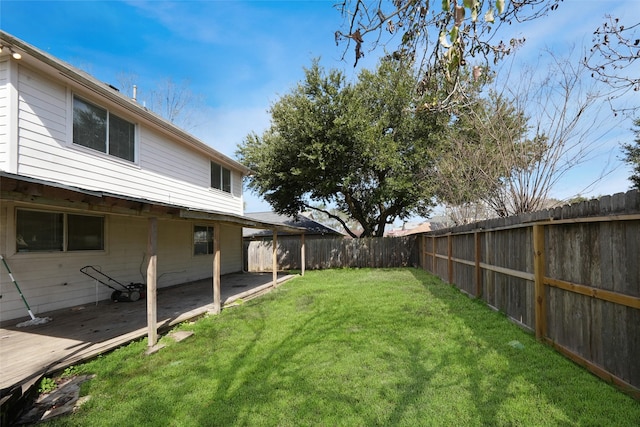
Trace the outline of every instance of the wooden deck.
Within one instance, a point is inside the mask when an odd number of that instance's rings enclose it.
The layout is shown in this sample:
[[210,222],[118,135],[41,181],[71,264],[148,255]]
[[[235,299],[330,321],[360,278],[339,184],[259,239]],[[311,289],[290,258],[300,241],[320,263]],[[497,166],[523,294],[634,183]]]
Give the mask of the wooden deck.
[[[27,387],[48,373],[55,372],[113,349],[147,335],[146,300],[142,299],[135,302],[113,302],[108,300],[48,313],[39,313],[37,317],[51,317],[52,321],[45,324],[18,328],[16,324],[29,318],[12,320],[10,326],[0,327],[0,390],[14,389],[18,386]],[[162,332],[179,323],[205,314],[213,308],[213,291],[212,278],[159,290],[157,296],[158,330]],[[228,306],[238,299],[255,297],[272,289],[272,273],[239,273],[221,276],[221,299],[223,306]],[[278,275],[278,284],[294,276]]]

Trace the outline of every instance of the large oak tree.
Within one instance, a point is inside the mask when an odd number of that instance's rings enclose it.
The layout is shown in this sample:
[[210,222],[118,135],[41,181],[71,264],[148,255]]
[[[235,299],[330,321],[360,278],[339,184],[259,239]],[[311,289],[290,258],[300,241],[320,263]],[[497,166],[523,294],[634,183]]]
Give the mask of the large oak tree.
[[[267,201],[279,213],[293,215],[303,210],[317,209],[321,206],[333,206],[358,222],[362,230],[360,237],[383,235],[385,226],[397,219],[427,215],[433,203],[433,152],[449,119],[447,115],[435,113],[425,108],[421,99],[416,97],[412,69],[386,56],[375,71],[362,70],[356,82],[348,83],[341,71],[333,70],[326,72],[316,61],[305,72],[305,79],[270,108],[271,126],[261,135],[249,134],[238,148],[239,159],[255,172],[249,179],[248,186]],[[326,210],[322,210],[342,223],[348,234],[357,235],[342,219]]]

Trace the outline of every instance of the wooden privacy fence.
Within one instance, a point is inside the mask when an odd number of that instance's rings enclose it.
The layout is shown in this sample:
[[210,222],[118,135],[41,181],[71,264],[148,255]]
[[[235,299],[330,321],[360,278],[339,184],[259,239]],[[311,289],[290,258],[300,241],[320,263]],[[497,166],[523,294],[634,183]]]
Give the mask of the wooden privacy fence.
[[567,357],[640,399],[640,194],[636,190],[573,205],[519,216],[485,221],[464,226],[431,232],[421,236],[421,266],[471,295],[480,298],[524,327],[534,331],[537,338],[549,344]]
[[[306,238],[305,243],[305,259],[306,269],[349,268],[384,268],[414,266],[419,266],[419,260],[416,236],[401,237],[368,238],[356,239],[334,238]],[[245,268],[250,272],[272,270],[272,241],[251,241],[245,243]],[[277,242],[278,270],[301,269],[301,238],[280,237]]]

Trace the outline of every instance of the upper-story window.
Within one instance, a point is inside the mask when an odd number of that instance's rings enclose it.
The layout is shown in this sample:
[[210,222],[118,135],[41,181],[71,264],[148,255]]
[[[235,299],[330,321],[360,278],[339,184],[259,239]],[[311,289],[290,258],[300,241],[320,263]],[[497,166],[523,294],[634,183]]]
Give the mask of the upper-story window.
[[135,160],[135,125],[100,107],[74,96],[73,101],[73,143],[97,150],[132,162]]
[[211,162],[211,187],[230,193],[231,191],[231,174],[230,170],[214,162]]

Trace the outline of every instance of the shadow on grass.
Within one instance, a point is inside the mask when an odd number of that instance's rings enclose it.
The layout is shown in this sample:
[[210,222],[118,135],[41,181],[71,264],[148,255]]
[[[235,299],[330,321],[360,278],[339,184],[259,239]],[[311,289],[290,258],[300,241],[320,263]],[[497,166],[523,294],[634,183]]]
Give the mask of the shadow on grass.
[[[513,325],[506,318],[421,270],[406,269],[387,275],[387,270],[331,271],[315,274],[315,284],[305,281],[304,291],[286,287],[194,325],[195,337],[124,368],[142,345],[122,351],[121,359],[100,373],[102,378],[115,378],[101,389],[120,394],[105,407],[94,408],[109,414],[100,425],[367,425],[640,425],[640,405],[614,390]],[[624,418],[610,409],[630,408]],[[523,350],[509,345],[514,340],[524,345]],[[389,276],[394,276],[396,281],[382,284]]]
[[[506,315],[492,310],[483,301],[472,299],[453,286],[422,270],[412,269],[413,276],[422,283],[427,292],[447,307],[448,314],[463,323],[466,333],[458,336],[458,351],[450,352],[447,356],[453,365],[472,367],[467,374],[467,387],[482,425],[509,425],[520,424],[519,420],[530,420],[526,425],[600,425],[633,426],[640,425],[640,407],[637,402],[548,347],[536,341],[534,336],[511,322]],[[500,366],[482,359],[490,355],[496,361],[504,361]],[[538,413],[538,408],[546,408],[545,413]]]
[[[164,384],[174,383],[175,387],[156,388],[136,396],[134,405],[119,408],[120,413],[114,415],[112,425],[117,425],[125,419],[132,423],[165,423],[169,420],[184,420],[183,405],[193,408],[191,419],[192,425],[298,425],[302,419],[304,424],[323,424],[329,408],[339,402],[339,410],[344,411],[344,402],[357,409],[358,402],[352,394],[336,389],[324,389],[308,377],[304,363],[294,363],[299,357],[348,322],[348,313],[326,309],[309,311],[309,315],[302,315],[296,326],[278,337],[265,337],[273,331],[268,324],[274,320],[263,308],[264,304],[273,299],[268,296],[233,309],[243,328],[242,332],[230,331],[237,345],[231,358],[220,361],[217,356],[221,349],[215,344],[226,339],[224,329],[196,330],[196,339],[211,341],[211,354],[203,358],[199,363],[191,364],[188,372],[162,373]],[[297,303],[303,307],[314,303],[307,301],[313,297],[303,296]],[[171,391],[187,390],[198,390],[193,393],[175,394]],[[363,414],[350,414],[362,422]],[[349,414],[342,413],[341,417],[348,420]],[[295,396],[290,395],[289,389],[295,390]],[[228,327],[238,326],[237,322]],[[144,390],[144,383],[139,390]]]
[[[375,315],[368,321],[360,321],[361,316],[353,311],[371,310],[354,302],[326,300],[328,292],[319,289],[316,294],[302,294],[293,301],[297,315],[295,326],[276,337],[271,337],[274,312],[279,308],[271,295],[238,308],[234,315],[238,320],[228,328],[244,328],[237,336],[237,347],[230,359],[223,361],[217,359],[215,341],[225,332],[217,329],[207,338],[203,330],[195,332],[198,338],[212,341],[211,358],[197,365],[197,376],[216,379],[192,384],[193,387],[211,387],[205,392],[199,393],[197,398],[202,400],[193,414],[194,425],[400,425],[410,406],[415,405],[415,395],[428,385],[431,375],[440,369],[439,363],[427,366],[421,362],[423,345],[419,339],[404,337],[401,329],[377,328]],[[139,399],[133,412],[159,411],[165,421],[178,415],[180,405],[191,404],[192,396],[172,396],[168,391],[154,392]],[[378,367],[383,372],[403,371],[402,379],[381,377],[386,384],[374,383]],[[375,354],[369,355],[369,333],[380,350]],[[402,326],[403,313],[391,309],[390,314],[398,317],[393,322]],[[382,294],[374,306],[385,303]],[[169,381],[179,382],[181,378],[173,377]],[[398,357],[407,358],[399,363]]]
[[[268,329],[265,320],[267,316],[258,304],[250,308],[254,313],[252,331],[254,339],[244,347],[226,368],[210,373],[221,379],[211,394],[212,402],[218,402],[198,416],[198,425],[292,425],[388,425],[400,419],[404,411],[401,406],[393,401],[393,413],[383,423],[377,411],[362,404],[369,400],[353,391],[360,389],[361,370],[356,367],[342,371],[336,368],[343,360],[358,354],[360,343],[347,337],[334,339],[336,331],[352,330],[357,335],[359,325],[353,326],[349,310],[342,307],[327,307],[309,310],[310,316],[302,316],[297,326],[265,348],[256,350],[256,342],[260,340]],[[416,382],[407,385],[407,395],[411,395],[410,389],[421,388],[428,373],[423,371],[419,363],[412,364],[411,376]],[[413,342],[405,342],[396,334],[388,334],[386,339],[405,345],[407,354],[418,354],[414,348],[420,344]],[[303,313],[305,306],[312,306],[316,302],[312,296],[304,295],[295,302]],[[244,355],[260,351],[257,363],[248,366]],[[325,375],[332,378],[322,378],[322,366],[326,366]],[[315,352],[316,358],[309,358],[309,352]]]

